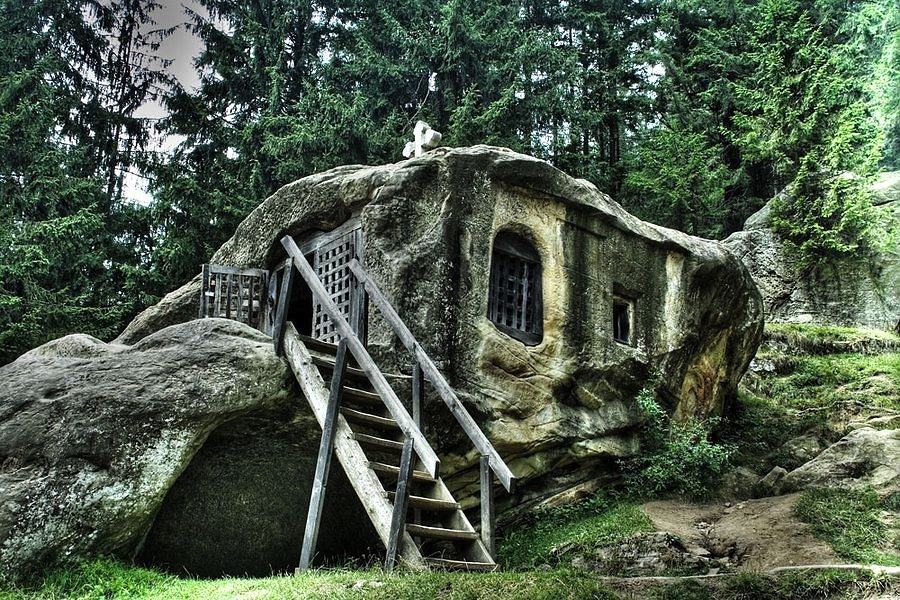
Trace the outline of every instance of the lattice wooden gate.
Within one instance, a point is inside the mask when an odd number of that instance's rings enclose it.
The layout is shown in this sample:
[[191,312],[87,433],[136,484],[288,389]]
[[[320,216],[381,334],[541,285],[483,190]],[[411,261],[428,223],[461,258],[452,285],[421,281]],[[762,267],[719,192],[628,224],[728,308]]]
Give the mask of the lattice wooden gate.
[[202,285],[199,312],[200,318],[212,317],[232,319],[245,323],[262,331],[266,331],[266,326],[268,307],[267,297],[269,272],[261,269],[239,269],[220,265],[204,264],[202,268]]
[[[362,230],[358,227],[345,232],[337,232],[334,236],[326,234],[319,239],[310,240],[314,244],[312,265],[319,279],[323,284],[331,299],[337,306],[345,317],[350,321],[354,295],[356,291],[355,281],[349,268],[349,264],[352,258],[357,257],[361,260],[362,254]],[[312,336],[320,340],[336,344],[341,338],[319,301],[314,301],[313,307]]]

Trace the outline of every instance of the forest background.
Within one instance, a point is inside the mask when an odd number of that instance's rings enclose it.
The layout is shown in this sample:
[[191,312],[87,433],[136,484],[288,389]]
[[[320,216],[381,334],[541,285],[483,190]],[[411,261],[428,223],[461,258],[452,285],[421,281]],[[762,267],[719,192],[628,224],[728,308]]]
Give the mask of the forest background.
[[[417,118],[443,132],[445,145],[495,144],[541,157],[574,176],[587,178],[639,217],[696,235],[719,239],[741,228],[744,220],[787,186],[792,190],[773,204],[773,226],[806,266],[840,256],[866,257],[891,241],[871,203],[869,184],[879,171],[900,168],[900,4],[895,0],[440,0],[193,0],[185,5],[142,0],[0,0],[0,366],[43,342],[75,331],[110,339],[140,310],[192,277],[249,211],[278,187],[309,174],[347,163],[379,164],[397,161]],[[192,84],[177,78],[160,49],[171,36],[188,34],[197,41]],[[145,116],[148,103],[161,107],[161,116]]]

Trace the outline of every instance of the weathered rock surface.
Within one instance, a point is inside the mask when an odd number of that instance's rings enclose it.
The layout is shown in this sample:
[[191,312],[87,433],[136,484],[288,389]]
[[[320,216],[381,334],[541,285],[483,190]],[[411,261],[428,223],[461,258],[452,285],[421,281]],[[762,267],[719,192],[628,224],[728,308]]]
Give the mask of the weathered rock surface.
[[810,487],[835,487],[858,488],[870,486],[878,488],[895,488],[900,481],[900,429],[890,429],[878,430],[871,427],[863,427],[853,431],[843,438],[823,451],[817,457],[785,475],[781,483],[782,490],[798,490]]
[[[311,484],[319,430],[304,402],[293,390],[285,364],[274,355],[270,338],[234,321],[210,319],[165,328],[131,346],[105,344],[88,336],[72,335],[39,347],[0,369],[0,571],[16,578],[68,557],[114,554],[131,559],[139,550],[171,487],[212,432],[224,423],[250,415],[283,428],[293,423],[297,460],[287,462],[284,453],[271,461],[282,468],[289,462],[291,480],[300,479],[306,490],[283,484],[255,490],[240,479],[266,473],[266,461],[258,455],[242,471],[240,457],[232,456],[231,477],[220,477],[220,501],[239,489],[244,495],[221,517],[252,525],[253,515],[240,515],[241,502],[244,511],[260,511],[257,520],[271,520],[266,529],[236,528],[227,531],[236,538],[225,549],[209,543],[201,560],[223,559],[223,551],[238,552],[232,564],[259,550],[250,560],[278,562],[264,551],[273,545],[253,538],[258,532],[277,537],[303,518]],[[290,512],[290,522],[266,506],[285,500],[304,509]],[[190,533],[200,541],[216,538],[197,521]],[[282,543],[291,546],[291,563],[299,545],[299,534]],[[269,573],[268,564],[255,563],[256,572]],[[195,485],[194,500],[208,501]],[[204,514],[210,524],[218,517],[209,511]],[[365,530],[352,525],[354,536]],[[218,495],[215,489],[206,491],[209,498]],[[286,473],[276,474],[283,483]],[[179,567],[176,556],[170,566]],[[192,515],[199,516],[196,503]]]
[[[900,248],[876,256],[844,259],[828,264],[821,264],[807,272],[802,272],[792,257],[784,252],[784,244],[772,230],[769,221],[770,204],[747,219],[743,230],[728,237],[723,243],[747,266],[763,297],[767,320],[775,322],[810,322],[841,325],[857,325],[888,329],[900,328]],[[892,217],[894,223],[900,226],[900,171],[883,174],[875,183],[873,189],[878,207]]]
[[[722,412],[760,341],[762,322],[761,300],[745,268],[720,244],[642,222],[587,182],[570,177],[545,162],[503,149],[477,145],[471,148],[439,149],[400,163],[375,167],[345,166],[286,185],[254,210],[210,261],[237,267],[274,267],[284,256],[279,239],[289,233],[299,240],[314,231],[329,231],[357,214],[364,230],[366,267],[501,452],[524,482],[521,499],[568,488],[608,471],[609,461],[637,451],[635,395],[655,372],[660,373],[661,392],[680,419]],[[543,262],[544,332],[541,344],[528,347],[499,331],[486,317],[491,242],[499,229],[521,232],[533,242]],[[432,438],[443,440],[444,473],[466,469],[447,483],[464,499],[477,489],[476,453],[458,435],[442,405],[435,403],[427,416]],[[135,319],[116,341],[130,344],[160,327],[196,316],[199,287],[196,278]],[[382,368],[408,370],[407,358],[386,326],[376,319],[368,332],[370,349]],[[612,296],[620,288],[637,298],[633,344],[612,342]]]
[[[365,236],[365,265],[520,480],[518,496],[499,500],[526,505],[581,484],[585,491],[611,475],[610,462],[638,451],[640,415],[633,398],[657,373],[660,393],[678,418],[700,417],[725,411],[762,335],[762,302],[748,272],[721,244],[641,222],[590,184],[568,176],[542,161],[499,148],[479,147],[440,150],[393,165],[340,167],[285,186],[253,211],[210,261],[230,266],[272,268],[285,258],[279,239],[287,233],[300,239],[358,218]],[[195,549],[242,547],[193,533],[193,497],[201,497],[206,516],[216,512],[215,473],[236,473],[205,453],[187,467],[205,441],[235,448],[238,437],[216,429],[237,419],[276,420],[276,425],[258,427],[262,444],[239,454],[248,482],[266,449],[294,458],[292,477],[308,483],[318,430],[296,395],[285,365],[274,356],[270,340],[244,326],[215,319],[196,321],[200,282],[196,278],[138,316],[112,345],[82,336],[70,336],[41,347],[0,370],[0,539],[3,570],[19,571],[67,556],[106,552],[134,556],[146,541],[141,559],[153,562],[196,540]],[[532,242],[541,259],[543,292],[543,338],[528,346],[500,331],[486,316],[491,250],[496,233],[515,231]],[[426,434],[439,451],[447,483],[465,507],[477,501],[478,456],[438,398],[425,397]],[[409,358],[383,320],[371,319],[367,345],[383,371],[409,371]],[[634,307],[631,340],[613,341],[613,296],[630,297]],[[218,522],[226,532],[273,532],[252,519],[224,511]],[[266,477],[260,493],[303,494],[303,489]],[[284,430],[295,425],[300,447],[287,449]],[[219,563],[200,561],[190,568],[207,574]],[[297,534],[294,529],[276,534],[288,548]],[[266,550],[253,539],[244,548]],[[347,492],[341,502],[356,500]]]

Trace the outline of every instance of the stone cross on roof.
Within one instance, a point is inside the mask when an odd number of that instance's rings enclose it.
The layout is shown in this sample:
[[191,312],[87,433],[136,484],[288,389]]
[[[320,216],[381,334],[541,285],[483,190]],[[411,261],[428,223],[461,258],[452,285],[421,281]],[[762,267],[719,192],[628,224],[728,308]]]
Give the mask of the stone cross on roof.
[[407,142],[403,151],[403,156],[407,158],[414,156],[421,156],[423,152],[438,147],[442,137],[442,134],[432,129],[428,124],[423,121],[418,121],[414,128],[414,141]]

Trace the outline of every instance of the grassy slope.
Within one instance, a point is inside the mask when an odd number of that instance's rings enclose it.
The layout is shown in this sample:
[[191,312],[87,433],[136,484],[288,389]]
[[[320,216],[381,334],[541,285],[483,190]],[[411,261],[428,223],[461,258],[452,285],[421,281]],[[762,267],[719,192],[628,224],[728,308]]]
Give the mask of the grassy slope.
[[[318,571],[298,577],[274,577],[255,579],[189,580],[101,560],[50,573],[44,580],[28,588],[0,587],[0,600],[23,600],[27,598],[143,598],[164,599],[187,598],[518,598],[610,598],[621,597],[595,577],[564,569],[542,570],[555,564],[555,550],[563,546],[593,546],[614,544],[629,536],[652,528],[646,516],[629,500],[598,497],[580,505],[541,512],[501,540],[499,557],[509,572],[490,574],[409,573],[394,575],[375,570]],[[723,426],[722,438],[738,447],[736,462],[763,471],[779,463],[778,447],[790,438],[811,430],[831,439],[841,436],[849,414],[862,414],[881,409],[900,410],[900,337],[880,332],[811,326],[767,326],[768,343],[758,357],[773,362],[777,373],[757,378],[742,392],[735,417]],[[898,512],[898,494],[883,499],[870,492],[849,493],[824,490],[807,491],[797,510],[819,536],[828,541],[840,555],[852,561],[900,564],[900,536],[882,520],[884,510]],[[843,572],[808,575],[787,574],[778,578],[747,574],[737,575],[711,587],[687,581],[668,586],[647,585],[637,597],[682,599],[803,598],[855,596],[863,590],[878,590],[890,585],[884,580]]]
[[[758,360],[770,361],[776,373],[750,379],[746,388],[741,391],[735,417],[724,428],[723,437],[738,447],[736,462],[754,469],[761,474],[777,465],[791,469],[798,466],[779,450],[783,443],[801,434],[811,433],[832,442],[846,434],[848,422],[875,414],[900,410],[900,336],[881,331],[812,325],[770,325],[766,326],[766,342],[757,355]],[[805,492],[796,509],[797,516],[811,525],[814,534],[830,544],[838,555],[850,562],[872,563],[890,566],[900,566],[900,530],[896,523],[900,509],[900,493],[882,497],[872,490],[857,491],[814,489]]]
[[900,336],[880,331],[811,325],[766,325],[766,342],[757,354],[757,360],[771,365],[775,372],[767,375],[748,375],[733,414],[722,429],[721,437],[738,448],[736,463],[764,473],[776,465],[791,469],[799,465],[791,464],[778,454],[778,448],[793,437],[810,432],[832,442],[845,435],[848,421],[882,411],[900,410]]

